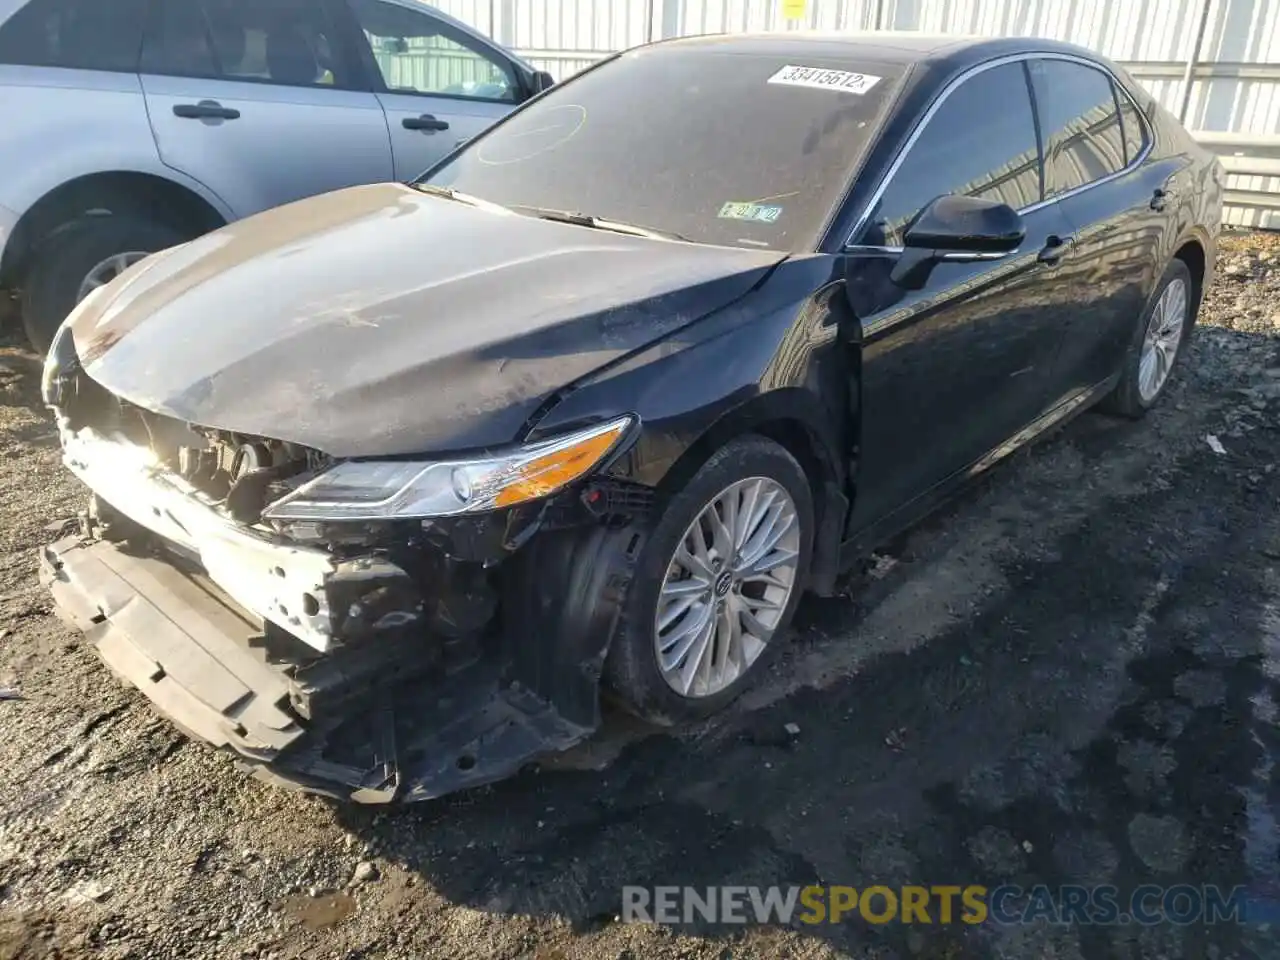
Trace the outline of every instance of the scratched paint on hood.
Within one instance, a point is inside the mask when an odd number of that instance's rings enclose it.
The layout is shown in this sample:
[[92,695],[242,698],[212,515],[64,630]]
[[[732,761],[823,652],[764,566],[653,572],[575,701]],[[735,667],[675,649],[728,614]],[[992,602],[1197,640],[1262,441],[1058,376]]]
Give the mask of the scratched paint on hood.
[[338,456],[391,455],[489,446],[510,442],[548,394],[742,296],[784,254],[627,236],[476,207],[389,184],[341,191],[259,214],[140,264],[75,318],[71,330],[89,376],[138,405],[202,425],[299,442]]

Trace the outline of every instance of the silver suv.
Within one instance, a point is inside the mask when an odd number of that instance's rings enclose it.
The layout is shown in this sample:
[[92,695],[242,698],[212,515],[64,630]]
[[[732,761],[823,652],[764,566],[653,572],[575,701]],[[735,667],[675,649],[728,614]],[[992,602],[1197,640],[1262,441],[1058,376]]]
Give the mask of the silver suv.
[[416,0],[0,0],[0,289],[21,290],[23,322],[34,345],[44,350],[57,326],[79,299],[145,255],[266,208],[355,184],[413,178],[553,80],[456,20]]

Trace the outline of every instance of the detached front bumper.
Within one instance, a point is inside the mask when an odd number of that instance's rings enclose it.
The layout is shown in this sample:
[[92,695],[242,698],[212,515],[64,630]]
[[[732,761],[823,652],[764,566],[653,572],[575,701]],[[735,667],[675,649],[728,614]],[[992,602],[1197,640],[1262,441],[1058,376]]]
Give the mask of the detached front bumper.
[[423,800],[507,777],[542,754],[567,748],[593,729],[569,722],[545,699],[505,677],[502,665],[482,657],[455,671],[425,673],[420,648],[413,644],[379,644],[307,658],[278,657],[264,638],[262,624],[196,569],[189,571],[156,556],[137,554],[108,541],[71,536],[43,549],[42,576],[63,616],[82,629],[108,668],[150,698],[155,707],[189,735],[233,752],[260,778],[363,803]]

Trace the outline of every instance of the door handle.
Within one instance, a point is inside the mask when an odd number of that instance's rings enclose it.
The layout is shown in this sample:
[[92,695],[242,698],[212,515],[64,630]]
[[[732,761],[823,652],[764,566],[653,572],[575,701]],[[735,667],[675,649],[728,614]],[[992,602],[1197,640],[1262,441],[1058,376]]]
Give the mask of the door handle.
[[1068,251],[1075,241],[1074,237],[1068,236],[1051,235],[1047,239],[1037,258],[1039,262],[1050,265],[1056,265]]
[[216,101],[205,100],[195,104],[178,104],[173,107],[174,116],[185,119],[210,119],[233,120],[240,118],[240,110],[224,107]]
[[425,114],[418,117],[403,118],[402,125],[405,129],[429,132],[441,131],[449,129],[449,123],[429,114]]
[[1168,201],[1174,199],[1175,195],[1175,191],[1171,188],[1167,187],[1159,187],[1154,190],[1150,204],[1151,209],[1158,212],[1164,210]]

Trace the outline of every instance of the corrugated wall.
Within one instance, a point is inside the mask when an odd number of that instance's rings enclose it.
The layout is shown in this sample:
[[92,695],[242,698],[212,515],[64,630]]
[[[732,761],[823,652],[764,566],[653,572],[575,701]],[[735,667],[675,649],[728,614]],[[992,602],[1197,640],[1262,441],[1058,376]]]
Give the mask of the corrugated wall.
[[[500,40],[559,78],[567,77],[605,54],[654,39],[704,33],[804,29],[843,31],[885,29],[988,35],[1039,35],[1089,46],[1122,63],[1175,115],[1183,106],[1185,68],[1197,35],[1203,0],[808,0],[802,21],[783,19],[783,0],[438,0],[437,6]],[[1208,19],[1187,106],[1186,125],[1223,156],[1229,170],[1230,222],[1280,229],[1280,0],[1209,0]]]

